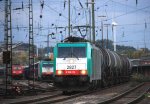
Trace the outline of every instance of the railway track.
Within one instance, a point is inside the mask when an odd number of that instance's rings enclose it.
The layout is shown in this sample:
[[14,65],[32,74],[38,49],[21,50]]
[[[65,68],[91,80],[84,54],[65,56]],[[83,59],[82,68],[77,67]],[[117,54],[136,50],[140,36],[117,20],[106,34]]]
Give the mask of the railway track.
[[119,95],[107,100],[103,101],[97,104],[135,104],[141,100],[143,99],[144,95],[150,88],[150,83],[143,83],[139,85],[121,94],[119,94]]
[[49,94],[51,95],[46,94],[45,96],[33,98],[31,99],[32,98],[26,99],[24,97],[24,99],[16,101],[10,102],[8,103],[11,104],[47,104],[59,102],[70,99],[76,97],[84,95],[83,93],[78,93],[70,95],[63,95],[62,92],[59,91],[57,94],[57,92],[53,92],[56,94]]
[[60,102],[55,103],[58,104],[76,104],[74,103],[79,104],[88,104],[86,103],[91,104],[97,104],[102,101],[104,101],[115,96],[119,95],[119,94],[124,92],[127,91],[127,90],[132,88],[138,84],[139,83],[134,83],[134,84],[130,82],[122,84],[121,84],[109,87],[102,89],[97,90],[87,93],[82,96],[76,97],[75,98]]
[[[72,94],[73,95],[63,95],[61,91],[56,91],[45,94],[43,93],[44,95],[41,94],[40,96],[35,96],[33,97],[35,98],[31,97],[20,99],[15,100],[17,101],[9,101],[8,103],[11,104],[35,104],[35,103],[38,104],[47,104],[54,103],[67,102],[67,101],[75,98],[76,99],[77,97],[80,98],[84,96],[89,95],[92,97],[91,94],[93,94],[97,92],[100,92],[101,97],[102,96],[106,96],[102,93],[106,92],[105,90],[109,90],[107,92],[106,94],[107,96],[110,88],[111,93],[113,93],[112,90],[118,88],[122,88],[124,86],[130,84],[128,83],[124,84],[122,84],[115,86],[114,86],[107,88],[99,89],[97,90],[84,92]],[[100,101],[105,101],[101,99],[101,98],[98,97],[98,99],[100,99],[102,100]],[[126,91],[124,88],[124,91],[119,90],[122,92]],[[72,104],[70,103],[65,103],[68,104]],[[129,89],[128,87],[127,91]],[[143,85],[138,85],[141,86]],[[110,98],[112,97],[107,97]],[[99,102],[100,100],[98,100]],[[86,100],[87,102],[87,99]],[[7,104],[7,101],[6,103]]]
[[[113,87],[114,87],[116,86],[112,86],[110,87],[108,88],[109,87],[105,88],[96,90],[84,92],[82,92],[71,95],[67,96],[69,95],[62,95],[52,98],[50,98],[46,100],[47,99],[36,101],[38,102],[29,103],[32,104],[36,104],[34,103],[39,104],[47,104],[56,103],[68,100],[73,99],[73,98],[83,96],[87,94],[93,93],[99,91],[105,90],[110,88]],[[119,84],[118,86],[120,86]],[[122,84],[121,83],[121,85],[122,85]]]
[[[74,99],[72,98],[83,96],[88,94],[98,92],[96,91],[101,91],[106,90],[113,87],[117,87],[116,86],[112,86],[112,87],[100,89],[91,91],[77,93],[70,95],[72,94],[68,95],[63,95],[62,92],[56,95],[52,96],[48,95],[44,97],[38,98],[38,97],[35,99],[31,99],[27,100],[26,98],[26,101],[20,101],[12,103],[10,104],[21,104],[19,103],[24,104],[28,103],[33,104],[31,103],[36,104],[34,103],[39,104],[47,104],[60,102],[69,100],[70,99]],[[117,86],[121,86],[122,84],[121,85],[117,85]]]
[[76,93],[78,94],[68,95],[62,95],[55,97],[52,98],[52,97],[46,100],[43,100],[31,103],[29,104],[36,104],[34,103],[39,104],[48,104],[55,103],[67,100],[71,99],[75,97],[81,96],[84,94],[82,93]]
[[16,85],[24,87],[24,89],[28,90],[29,88],[33,89],[31,88],[35,88],[37,92],[38,91],[52,91],[54,88],[52,84],[50,85],[49,83],[45,83],[37,81],[33,84],[31,81],[29,86],[28,81],[29,80],[17,80],[13,83],[16,83]]
[[31,96],[18,99],[14,100],[14,99],[7,101],[5,101],[1,104],[5,103],[3,104],[25,104],[34,103],[35,104],[35,102],[43,101],[44,100],[57,97],[57,96],[61,96],[62,94],[59,90],[57,93],[57,91],[53,93],[48,93],[44,95]]
[[[21,98],[25,98],[29,96],[34,96],[41,95],[45,96],[48,93],[52,93],[58,91],[57,89],[50,84],[48,83],[37,82],[37,80],[33,88],[33,85],[31,85],[29,86],[27,82],[27,80],[13,80],[13,85],[9,85],[8,88],[8,94],[9,95],[5,96],[5,91],[6,89],[4,84],[1,85],[1,83],[0,86],[1,86],[0,89],[0,99],[2,99],[2,101],[0,101],[0,103],[4,101],[4,102],[8,102],[9,104],[9,102],[14,101]],[[8,101],[7,100],[8,98]]]

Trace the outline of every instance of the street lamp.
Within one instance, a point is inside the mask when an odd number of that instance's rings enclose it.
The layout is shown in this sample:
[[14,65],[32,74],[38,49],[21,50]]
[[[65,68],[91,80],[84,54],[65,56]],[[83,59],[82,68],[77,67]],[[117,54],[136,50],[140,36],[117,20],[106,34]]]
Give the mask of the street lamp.
[[108,26],[111,24],[105,24],[103,25],[107,27],[107,42],[106,47],[108,50]]
[[113,42],[114,44],[113,43],[114,47],[114,51],[116,51],[116,29],[117,23],[113,21],[112,24],[112,30],[113,38]]

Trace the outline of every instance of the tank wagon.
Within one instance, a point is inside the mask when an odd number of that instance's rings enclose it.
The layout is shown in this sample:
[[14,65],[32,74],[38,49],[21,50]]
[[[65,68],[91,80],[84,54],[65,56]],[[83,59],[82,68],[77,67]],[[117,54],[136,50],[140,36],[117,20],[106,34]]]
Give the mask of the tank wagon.
[[26,67],[25,70],[25,78],[28,79],[33,79],[33,73],[35,70],[35,79],[37,80],[48,81],[52,81],[53,79],[53,61],[42,61],[44,60],[40,61],[34,64],[34,70],[29,70],[29,67]]
[[93,45],[88,42],[77,42],[73,43],[57,43],[57,44],[54,49],[54,85],[59,88],[64,92],[71,91],[82,91],[86,90],[90,88],[94,88],[101,87],[110,86],[115,84],[124,82],[129,80],[129,74],[131,66],[130,62],[127,57],[122,56],[115,52],[103,48],[99,48],[94,45]]

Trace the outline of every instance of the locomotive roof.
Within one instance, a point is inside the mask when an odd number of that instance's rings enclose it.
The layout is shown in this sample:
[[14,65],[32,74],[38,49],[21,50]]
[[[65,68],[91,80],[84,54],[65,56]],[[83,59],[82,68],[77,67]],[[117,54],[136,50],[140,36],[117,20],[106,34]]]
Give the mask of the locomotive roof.
[[87,42],[89,41],[85,39],[80,37],[70,36],[66,38],[62,41],[65,42]]
[[65,43],[68,47],[70,43],[70,45],[75,45],[76,45],[76,44],[85,46],[83,45],[87,44],[91,44],[88,42],[65,42],[63,43],[57,43],[58,46],[65,45]]

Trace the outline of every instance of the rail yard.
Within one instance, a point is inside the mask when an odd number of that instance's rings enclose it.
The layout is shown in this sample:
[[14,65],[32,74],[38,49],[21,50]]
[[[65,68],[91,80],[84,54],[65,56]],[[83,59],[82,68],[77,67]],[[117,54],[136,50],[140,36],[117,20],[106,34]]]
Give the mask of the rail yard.
[[108,1],[102,0],[0,0],[0,81],[0,104],[149,104],[150,100],[150,35],[149,37],[150,29],[150,0],[106,0]]
[[[149,83],[139,83],[133,84],[132,82],[128,82],[124,84],[121,84],[107,88],[104,88],[91,91],[81,92],[73,92],[66,95],[65,95],[60,91],[57,89],[53,90],[55,89],[53,87],[48,90],[48,88],[46,92],[39,92],[38,94],[38,89],[36,95],[37,96],[31,95],[28,97],[27,95],[17,96],[16,97],[12,99],[8,98],[0,102],[3,103],[18,104],[22,103],[24,104],[29,103],[38,104],[53,103],[64,104],[83,103],[100,104],[106,104],[111,103],[115,104],[128,103],[132,103],[132,102],[136,103],[142,100],[145,95],[143,95],[149,92]],[[132,100],[129,100],[130,99]]]

